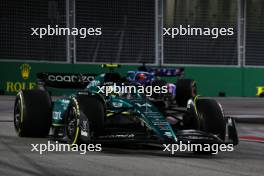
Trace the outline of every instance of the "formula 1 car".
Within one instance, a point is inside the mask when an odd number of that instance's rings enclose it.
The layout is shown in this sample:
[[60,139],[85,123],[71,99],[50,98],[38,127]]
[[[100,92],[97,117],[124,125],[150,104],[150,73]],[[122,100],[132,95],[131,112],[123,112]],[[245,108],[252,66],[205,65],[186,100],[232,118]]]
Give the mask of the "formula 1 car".
[[149,97],[151,101],[156,102],[162,101],[165,102],[166,106],[174,105],[176,100],[177,105],[180,107],[186,107],[187,103],[187,102],[190,98],[194,98],[197,94],[197,90],[196,83],[194,80],[190,79],[181,79],[183,78],[178,79],[176,83],[168,83],[160,78],[159,76],[181,76],[183,71],[183,69],[182,68],[178,69],[158,68],[156,69],[152,68],[148,69],[146,67],[145,71],[128,71],[126,78],[126,80],[130,82],[138,85],[149,86],[160,86],[158,87],[166,86],[169,93],[165,94],[157,94],[153,93],[151,97]]
[[260,97],[264,97],[264,86],[258,86],[256,87],[257,91],[256,96]]
[[[50,73],[39,74],[38,87],[33,90],[24,90],[19,92],[15,99],[14,114],[14,125],[18,136],[25,137],[44,137],[50,134],[57,140],[64,139],[71,144],[102,142],[106,142],[157,143],[161,144],[168,143],[177,143],[180,141],[194,143],[200,143],[219,144],[223,143],[238,144],[238,139],[234,120],[230,117],[226,117],[220,104],[216,100],[197,97],[189,99],[187,107],[183,108],[168,109],[160,108],[147,99],[145,95],[136,92],[130,93],[115,93],[107,95],[98,91],[98,87],[107,86],[111,86],[115,83],[124,85],[118,73],[106,73],[98,76],[86,86],[81,80],[84,74],[74,75],[66,82],[61,83],[50,79]],[[59,87],[83,88],[84,84],[86,88],[80,91],[78,90],[73,94],[59,98],[53,101],[47,89],[48,86]]]

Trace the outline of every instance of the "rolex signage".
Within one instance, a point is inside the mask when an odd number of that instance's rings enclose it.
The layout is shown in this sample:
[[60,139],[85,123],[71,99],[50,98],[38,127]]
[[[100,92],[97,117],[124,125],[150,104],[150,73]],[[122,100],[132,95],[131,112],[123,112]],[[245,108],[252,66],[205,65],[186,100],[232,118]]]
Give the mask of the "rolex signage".
[[[15,80],[7,80],[5,83],[5,91],[7,94],[11,93],[15,93],[21,90],[29,89],[33,89],[36,84],[35,83],[30,81],[31,71],[32,68],[31,67],[29,64],[21,64],[16,70],[15,72],[19,73],[18,77],[19,78],[14,81]],[[16,74],[14,73],[9,73],[12,74]],[[9,71],[12,72],[12,70]]]
[[29,77],[31,68],[29,64],[22,64],[20,67],[21,73],[21,77],[25,80],[27,80]]

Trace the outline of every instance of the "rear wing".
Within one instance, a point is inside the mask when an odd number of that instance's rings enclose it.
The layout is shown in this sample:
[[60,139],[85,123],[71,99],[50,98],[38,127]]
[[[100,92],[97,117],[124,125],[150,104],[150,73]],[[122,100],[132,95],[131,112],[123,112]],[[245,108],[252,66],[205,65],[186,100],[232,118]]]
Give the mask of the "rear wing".
[[162,76],[160,77],[164,76],[168,77],[173,76],[171,77],[176,76],[182,77],[183,75],[184,77],[184,68],[164,68],[156,67],[156,68],[154,67],[150,68],[152,67],[148,68],[147,66],[146,71],[155,75],[156,76]]
[[99,74],[83,73],[37,73],[37,83],[38,85],[42,85],[46,87],[60,88],[79,89],[83,89]]

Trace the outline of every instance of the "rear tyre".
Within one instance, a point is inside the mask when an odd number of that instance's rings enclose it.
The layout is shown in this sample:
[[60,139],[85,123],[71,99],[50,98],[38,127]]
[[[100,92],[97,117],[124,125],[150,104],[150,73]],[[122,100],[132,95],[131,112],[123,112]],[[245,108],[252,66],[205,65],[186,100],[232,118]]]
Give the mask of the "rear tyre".
[[197,91],[196,82],[194,80],[190,79],[178,79],[176,85],[176,101],[178,106],[181,107],[186,107],[187,105],[188,100],[196,96],[197,95]]
[[105,114],[104,105],[102,101],[102,100],[95,96],[87,95],[77,95],[77,97],[72,98],[72,100],[68,110],[68,114],[66,120],[66,132],[69,139],[69,143],[71,144],[90,143],[93,139],[93,138],[102,134],[104,129],[104,120]]
[[51,124],[52,112],[52,105],[50,97],[48,93],[44,91],[35,89],[37,90],[28,90],[20,91],[16,97],[15,101],[14,112],[14,123],[15,129],[18,135],[18,136],[25,137],[44,137],[48,135]]

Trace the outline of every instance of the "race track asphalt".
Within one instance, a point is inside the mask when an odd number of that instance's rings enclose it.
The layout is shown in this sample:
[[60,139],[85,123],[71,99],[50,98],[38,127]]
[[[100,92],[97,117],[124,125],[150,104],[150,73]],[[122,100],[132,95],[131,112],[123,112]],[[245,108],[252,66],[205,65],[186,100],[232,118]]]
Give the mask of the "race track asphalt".
[[[110,146],[103,148],[102,152],[87,152],[84,156],[76,152],[51,152],[41,155],[37,152],[31,152],[31,144],[43,143],[47,143],[48,139],[30,138],[21,138],[17,137],[14,129],[12,120],[13,116],[13,97],[1,96],[0,99],[0,176],[12,175],[16,176],[24,175],[28,176],[33,175],[42,175],[49,176],[57,175],[70,176],[74,175],[101,176],[105,175],[110,176],[129,176],[133,175],[138,176],[167,176],[165,175],[189,176],[193,175],[198,176],[234,176],[238,175],[243,176],[259,176],[264,175],[264,142],[256,142],[240,141],[240,143],[233,152],[222,152],[217,155],[209,156],[182,152],[178,152],[174,155],[162,151],[163,148],[140,146]],[[219,100],[222,104],[228,115],[253,115],[264,116],[264,99],[244,98],[220,98]],[[264,137],[264,124],[252,124],[238,123],[238,131],[240,136],[247,136]]]

